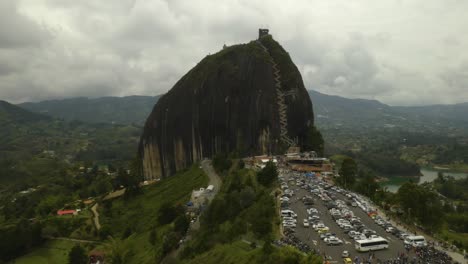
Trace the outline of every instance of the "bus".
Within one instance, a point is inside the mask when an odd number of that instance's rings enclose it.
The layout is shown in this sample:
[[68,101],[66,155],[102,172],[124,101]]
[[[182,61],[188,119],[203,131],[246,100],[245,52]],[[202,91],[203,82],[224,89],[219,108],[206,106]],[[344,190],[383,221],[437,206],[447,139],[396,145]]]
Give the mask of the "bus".
[[384,249],[388,248],[389,244],[387,240],[381,237],[376,237],[378,238],[374,238],[362,240],[357,240],[355,244],[356,251],[363,252],[378,250]]

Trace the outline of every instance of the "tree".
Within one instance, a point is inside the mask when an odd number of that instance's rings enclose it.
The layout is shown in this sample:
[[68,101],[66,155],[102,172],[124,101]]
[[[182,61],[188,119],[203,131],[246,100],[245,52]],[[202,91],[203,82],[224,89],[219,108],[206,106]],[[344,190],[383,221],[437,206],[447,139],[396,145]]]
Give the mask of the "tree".
[[240,193],[239,196],[240,197],[239,200],[240,205],[242,208],[246,208],[250,206],[255,200],[255,192],[253,188],[249,186],[243,188]]
[[118,169],[116,179],[116,183],[118,186],[119,187],[121,186],[126,187],[128,186],[130,181],[129,176],[129,174],[121,167],[119,168]]
[[355,190],[360,193],[372,199],[374,199],[375,195],[377,191],[380,187],[376,181],[375,180],[375,176],[369,171],[362,171],[362,169],[359,173],[359,179],[356,185]]
[[99,237],[102,237],[100,238],[105,239],[110,236],[112,232],[111,233],[111,228],[107,225],[103,225],[99,231]]
[[185,234],[188,229],[190,222],[189,218],[185,215],[181,215],[177,217],[174,222],[174,231],[179,233],[183,235],[184,234]]
[[149,244],[155,245],[157,237],[157,234],[155,229],[151,229],[150,233],[149,234],[148,241],[151,243]]
[[168,232],[163,238],[163,242],[162,247],[163,255],[165,255],[178,246],[178,243],[181,237],[180,236],[180,235],[174,232]]
[[123,233],[122,235],[122,239],[126,239],[127,238],[131,235],[132,235],[133,231],[131,227],[129,226],[127,226],[127,227]]
[[84,249],[79,245],[75,245],[70,251],[68,255],[68,263],[71,264],[87,264],[88,262],[88,258]]
[[443,208],[438,195],[434,192],[424,187],[411,182],[407,182],[400,187],[397,193],[398,200],[408,220],[412,222],[414,220],[419,223],[432,232],[437,231],[441,228],[444,220],[444,215]]
[[322,136],[319,130],[314,126],[310,126],[307,135],[304,146],[304,150],[307,151],[315,151],[319,156],[323,156],[324,152],[324,141]]
[[339,172],[340,176],[337,182],[345,188],[351,188],[355,182],[356,181],[357,169],[357,165],[353,159],[351,158],[345,158],[343,161]]
[[241,158],[238,163],[238,168],[241,169],[245,168],[245,163]]
[[222,173],[228,170],[229,170],[232,165],[232,161],[229,159],[225,153],[218,153],[213,157],[213,161],[212,162],[213,166],[216,171],[217,172],[221,174]]
[[259,237],[259,238],[263,238],[270,234],[272,231],[272,225],[271,220],[269,217],[265,216],[264,217],[260,217],[256,219],[252,223],[252,229],[253,233]]
[[144,181],[143,180],[142,165],[141,159],[136,158],[131,162],[130,167],[130,175],[129,173],[126,183],[128,184],[126,185],[125,198],[127,199],[133,196],[140,194],[141,192],[140,182]]
[[168,202],[162,204],[159,210],[158,217],[158,222],[162,225],[168,224],[172,222],[179,215],[183,213],[183,208],[179,207],[173,206]]
[[259,183],[265,186],[269,186],[276,180],[278,176],[278,172],[275,164],[271,161],[269,161],[263,169],[257,173],[257,178]]

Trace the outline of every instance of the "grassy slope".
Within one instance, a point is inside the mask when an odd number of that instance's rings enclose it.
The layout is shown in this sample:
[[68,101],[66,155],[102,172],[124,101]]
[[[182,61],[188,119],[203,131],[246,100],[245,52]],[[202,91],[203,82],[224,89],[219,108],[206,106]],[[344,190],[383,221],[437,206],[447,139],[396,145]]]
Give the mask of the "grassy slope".
[[39,248],[30,253],[15,260],[14,263],[19,264],[62,264],[68,262],[68,254],[71,248],[76,244],[75,242],[58,240],[54,240],[48,242]]
[[121,199],[113,200],[111,214],[104,213],[100,223],[104,226],[107,225],[111,228],[113,234],[120,234],[129,224],[135,232],[146,231],[154,223],[157,217],[159,208],[164,202],[170,202],[174,204],[185,204],[189,200],[192,190],[196,188],[202,187],[207,185],[208,179],[204,172],[196,166],[192,166],[191,170],[186,170],[143,189],[144,193],[128,201]]
[[226,244],[218,245],[214,248],[209,251],[202,254],[198,256],[193,259],[187,260],[182,263],[205,264],[216,264],[221,263],[225,264],[234,263],[254,263],[257,258],[260,254],[261,249],[257,249],[253,250],[247,243],[241,241],[237,241],[230,244]]
[[168,202],[175,204],[184,204],[189,200],[192,190],[208,185],[208,178],[200,168],[194,165],[188,170],[180,172],[151,186],[144,188],[144,194],[127,201],[123,199],[117,199],[112,202],[112,208],[110,214],[104,213],[101,219],[101,224],[110,228],[114,237],[120,237],[124,230],[129,226],[135,233],[125,241],[132,253],[132,256],[129,263],[149,263],[154,262],[155,249],[162,240],[161,236],[170,226],[168,225],[155,228],[158,236],[156,247],[150,244],[148,238],[150,230],[155,226],[159,208],[163,203]]

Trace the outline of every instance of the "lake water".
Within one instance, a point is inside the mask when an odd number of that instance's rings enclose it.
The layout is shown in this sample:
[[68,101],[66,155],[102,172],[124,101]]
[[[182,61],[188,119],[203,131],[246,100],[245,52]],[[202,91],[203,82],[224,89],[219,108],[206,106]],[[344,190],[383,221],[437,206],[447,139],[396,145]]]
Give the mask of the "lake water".
[[[419,171],[421,171],[422,176],[418,177],[412,177],[396,176],[389,178],[389,181],[381,183],[381,186],[387,187],[388,191],[393,192],[397,192],[399,187],[406,182],[411,180],[416,181],[420,184],[426,182],[430,182],[436,179],[438,174],[439,170],[423,168]],[[452,176],[457,179],[466,178],[468,175],[467,173],[451,172],[440,170],[444,175],[448,175]]]

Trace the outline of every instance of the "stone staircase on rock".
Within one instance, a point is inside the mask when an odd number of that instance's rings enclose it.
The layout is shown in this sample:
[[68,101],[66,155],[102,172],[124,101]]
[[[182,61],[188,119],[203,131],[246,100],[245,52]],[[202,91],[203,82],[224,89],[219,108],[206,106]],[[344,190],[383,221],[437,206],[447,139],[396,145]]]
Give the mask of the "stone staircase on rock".
[[281,74],[277,64],[274,60],[267,48],[262,44],[260,40],[257,40],[257,42],[260,46],[268,55],[269,61],[272,66],[274,76],[278,110],[279,114],[280,130],[280,140],[284,143],[289,147],[293,147],[297,145],[295,141],[289,137],[288,132],[287,106],[285,99],[286,96],[294,94],[294,91],[285,91],[282,89],[281,78]]

